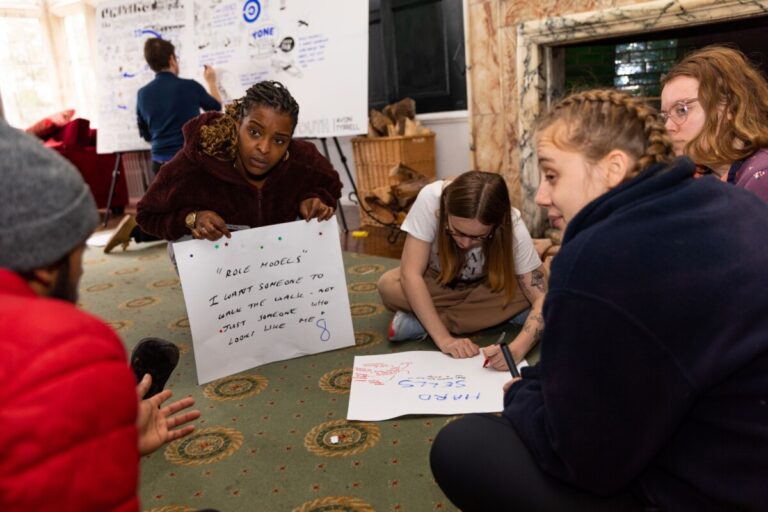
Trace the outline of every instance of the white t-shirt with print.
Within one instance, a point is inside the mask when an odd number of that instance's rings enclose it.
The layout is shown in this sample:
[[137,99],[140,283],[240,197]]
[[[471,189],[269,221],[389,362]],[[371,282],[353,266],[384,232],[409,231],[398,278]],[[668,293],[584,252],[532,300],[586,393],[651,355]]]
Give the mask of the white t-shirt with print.
[[[440,267],[436,241],[439,219],[440,199],[443,187],[449,183],[444,180],[438,180],[422,188],[402,225],[401,229],[416,238],[431,244],[431,252],[429,266],[436,271],[440,272]],[[511,213],[513,229],[513,255],[515,272],[519,275],[528,273],[536,269],[541,265],[541,261],[519,211],[512,206]],[[485,256],[482,245],[469,250],[467,255],[466,262],[459,274],[459,280],[466,281],[471,281],[484,277],[484,271]]]

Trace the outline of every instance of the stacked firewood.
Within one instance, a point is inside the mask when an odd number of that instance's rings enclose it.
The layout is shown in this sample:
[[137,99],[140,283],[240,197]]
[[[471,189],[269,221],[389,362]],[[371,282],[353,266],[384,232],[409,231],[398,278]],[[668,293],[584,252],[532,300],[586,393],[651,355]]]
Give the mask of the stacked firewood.
[[404,99],[392,104],[385,106],[381,112],[372,108],[369,114],[368,137],[375,137],[423,135],[431,133],[429,129],[421,125],[419,121],[415,119],[416,111],[415,101],[411,98],[404,98]]
[[[423,126],[415,119],[416,111],[415,101],[411,98],[407,98],[386,106],[380,111],[373,109],[369,112],[368,139],[377,139],[365,148],[378,147],[371,159],[367,161],[362,158],[356,163],[364,173],[366,165],[376,166],[376,171],[368,175],[367,183],[373,188],[361,190],[360,194],[365,203],[362,207],[375,221],[385,224],[401,224],[421,188],[433,180],[434,170],[431,178],[408,166],[409,159],[416,155],[405,153],[413,142],[395,141],[394,137],[414,139],[432,134],[431,130]],[[423,161],[419,169],[423,171]],[[387,163],[381,168],[382,161]],[[434,155],[430,156],[434,163]]]
[[433,180],[404,165],[398,165],[389,172],[391,185],[381,186],[365,192],[364,198],[369,208],[372,212],[375,220],[384,224],[402,224],[408,211],[415,200],[421,188]]

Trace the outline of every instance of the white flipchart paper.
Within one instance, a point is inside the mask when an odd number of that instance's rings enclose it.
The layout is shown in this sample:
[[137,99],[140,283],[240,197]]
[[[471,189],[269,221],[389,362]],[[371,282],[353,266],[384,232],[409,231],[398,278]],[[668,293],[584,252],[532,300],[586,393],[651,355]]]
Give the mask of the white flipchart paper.
[[484,358],[482,353],[472,358],[457,359],[438,351],[411,351],[392,354],[355,357],[347,416],[347,420],[378,421],[409,414],[451,415],[455,414],[499,412],[503,410],[503,385],[512,378],[509,373],[483,367]]
[[173,247],[179,271],[192,334],[198,379],[201,384],[268,363],[331,350],[354,345],[354,335],[336,218],[326,221],[300,221],[233,232],[231,239],[223,238],[217,241],[196,240],[174,243]]
[[365,134],[368,122],[368,3],[360,0],[101,0],[96,7],[95,28],[98,56],[96,70],[98,113],[92,124],[98,126],[97,149],[99,153],[149,150],[149,144],[141,138],[137,127],[136,104],[137,91],[156,76],[144,60],[143,47],[148,38],[159,37],[174,43],[182,78],[195,79],[205,87],[204,64],[213,66],[220,95],[225,105],[242,96],[251,85],[263,80],[278,80],[288,88],[301,107],[295,137],[326,137]]

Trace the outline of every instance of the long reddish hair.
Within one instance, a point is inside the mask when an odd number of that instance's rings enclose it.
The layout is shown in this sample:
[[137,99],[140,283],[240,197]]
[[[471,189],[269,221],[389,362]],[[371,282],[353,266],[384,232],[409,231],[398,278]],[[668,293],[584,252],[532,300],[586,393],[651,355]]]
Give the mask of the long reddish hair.
[[699,81],[698,100],[705,113],[705,123],[702,131],[687,144],[686,153],[698,163],[712,167],[727,165],[735,161],[746,159],[761,148],[768,147],[768,82],[756,67],[751,64],[743,53],[736,49],[718,45],[711,45],[687,55],[662,78],[662,87],[679,76],[691,77]]

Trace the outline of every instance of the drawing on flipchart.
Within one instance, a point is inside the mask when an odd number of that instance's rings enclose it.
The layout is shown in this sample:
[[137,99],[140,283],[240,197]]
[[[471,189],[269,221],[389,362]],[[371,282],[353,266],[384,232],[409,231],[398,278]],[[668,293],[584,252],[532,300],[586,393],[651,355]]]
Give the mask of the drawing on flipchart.
[[408,362],[403,362],[398,364],[376,363],[367,363],[354,367],[352,379],[356,382],[360,382],[380,386],[410,372],[408,370],[412,363]]

